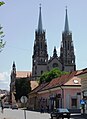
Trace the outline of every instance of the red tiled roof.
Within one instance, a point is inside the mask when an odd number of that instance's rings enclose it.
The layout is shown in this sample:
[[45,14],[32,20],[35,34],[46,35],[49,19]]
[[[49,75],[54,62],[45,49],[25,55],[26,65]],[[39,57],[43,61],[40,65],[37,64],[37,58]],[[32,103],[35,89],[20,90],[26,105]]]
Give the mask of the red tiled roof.
[[35,93],[39,91],[47,85],[49,83],[43,83],[30,92],[30,94]]
[[75,75],[77,76],[87,73],[87,68],[86,68],[82,70],[77,74]]
[[[74,71],[69,74],[63,75],[60,77],[56,78],[52,80],[48,83],[44,83],[40,85],[33,90],[32,91],[30,94],[34,93],[45,90],[51,89],[57,86],[63,85],[81,85],[80,81],[81,83],[80,79],[75,76],[77,73],[78,75],[78,71]],[[79,82],[80,83],[76,84],[74,82],[74,80],[78,80]]]
[[16,78],[22,78],[27,77],[31,75],[31,72],[29,71],[17,71],[16,74]]
[[72,78],[74,77],[77,72],[78,71],[73,71],[75,72],[71,72],[70,74],[63,75],[60,77],[56,78],[52,80],[51,81],[48,85],[43,88],[42,90],[45,90],[56,87],[57,86],[63,85],[67,82]]

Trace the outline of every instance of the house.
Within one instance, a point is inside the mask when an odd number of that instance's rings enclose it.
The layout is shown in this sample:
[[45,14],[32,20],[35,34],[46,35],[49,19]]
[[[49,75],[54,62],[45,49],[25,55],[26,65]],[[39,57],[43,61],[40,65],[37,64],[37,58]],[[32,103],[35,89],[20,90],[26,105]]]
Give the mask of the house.
[[41,101],[40,100],[38,96],[38,92],[42,89],[47,85],[49,84],[47,83],[42,83],[42,84],[38,86],[33,90],[29,93],[28,105],[27,105],[29,109],[38,110],[38,106],[40,107],[42,105],[39,105],[41,103],[37,101]]
[[49,109],[50,111],[54,109],[55,108],[59,108],[61,107],[71,109],[80,109],[81,92],[81,79],[76,76],[75,75],[80,71],[74,71],[69,74],[63,75],[60,77],[56,78],[52,80],[48,83],[46,83],[42,84],[33,90],[29,95],[29,101],[30,101],[29,105],[30,107],[32,103],[32,109],[39,110],[40,110],[41,106],[43,106],[46,111],[46,107],[49,106]]
[[87,115],[87,68],[84,69],[79,73],[76,75],[77,77],[81,78],[81,94],[82,96],[81,97],[81,101],[84,102],[80,104],[82,104],[81,113],[86,113]]

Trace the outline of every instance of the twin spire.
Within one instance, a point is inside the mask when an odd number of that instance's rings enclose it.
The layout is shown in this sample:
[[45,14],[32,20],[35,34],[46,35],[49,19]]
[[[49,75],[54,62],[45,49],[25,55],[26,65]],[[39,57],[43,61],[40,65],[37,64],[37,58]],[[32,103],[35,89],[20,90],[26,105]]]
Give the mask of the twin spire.
[[[40,9],[39,14],[38,29],[38,32],[41,33],[42,33],[43,29],[42,25],[42,21],[41,8],[41,3],[39,9]],[[64,32],[69,32],[69,28],[68,19],[67,11],[67,7],[66,6],[66,10],[65,23]]]
[[41,33],[42,33],[43,30],[42,25],[42,21],[41,8],[41,3],[39,9],[40,9],[39,13],[39,17],[38,26],[38,32]]
[[67,11],[67,7],[66,6],[66,10],[65,23],[64,32],[69,32],[69,28],[68,19]]

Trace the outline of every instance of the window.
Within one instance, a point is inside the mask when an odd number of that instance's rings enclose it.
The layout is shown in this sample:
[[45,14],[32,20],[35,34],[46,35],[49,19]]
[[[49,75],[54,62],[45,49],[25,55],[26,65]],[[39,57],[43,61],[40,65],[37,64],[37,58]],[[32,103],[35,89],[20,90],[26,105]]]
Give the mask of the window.
[[69,49],[69,40],[68,42],[68,51]]
[[41,61],[42,63],[42,58]]
[[77,92],[77,95],[81,95],[81,92]]
[[43,73],[42,69],[41,71],[41,75]]
[[72,98],[71,100],[71,104],[72,108],[76,108],[77,106],[77,99],[76,98]]
[[76,79],[73,80],[74,84],[78,84],[80,82]]
[[37,70],[37,66],[35,66],[35,70]]
[[41,50],[42,48],[42,41],[41,43]]
[[35,76],[37,74],[36,70],[35,72]]
[[58,65],[59,64],[55,63],[53,64],[53,68],[58,67]]

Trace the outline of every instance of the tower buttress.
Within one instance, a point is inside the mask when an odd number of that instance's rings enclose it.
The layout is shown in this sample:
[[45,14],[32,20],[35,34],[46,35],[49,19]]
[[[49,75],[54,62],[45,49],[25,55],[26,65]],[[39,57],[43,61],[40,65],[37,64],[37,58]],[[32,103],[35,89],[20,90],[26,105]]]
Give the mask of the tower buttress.
[[34,77],[34,79],[35,79],[40,76],[43,72],[47,70],[48,57],[47,48],[47,44],[45,36],[45,30],[43,30],[42,23],[42,22],[41,7],[40,5],[39,12],[39,17],[38,24],[38,28],[35,32],[35,38],[33,50],[32,63],[32,77]]
[[74,49],[72,38],[72,34],[69,29],[68,18],[67,11],[67,7],[66,9],[65,24],[64,30],[62,34],[62,38],[60,50],[60,60],[62,64],[63,65],[62,70],[66,71],[70,71],[68,72],[76,70],[75,60]]

